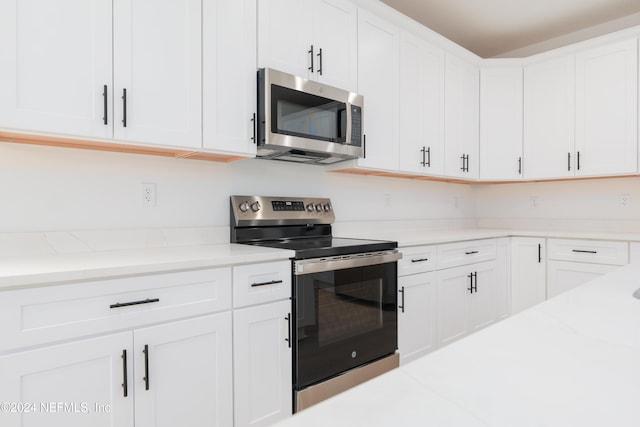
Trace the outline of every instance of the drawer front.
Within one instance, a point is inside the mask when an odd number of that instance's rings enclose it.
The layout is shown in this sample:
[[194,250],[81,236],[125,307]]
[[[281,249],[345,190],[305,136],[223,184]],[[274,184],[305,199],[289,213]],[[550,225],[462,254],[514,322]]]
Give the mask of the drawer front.
[[403,276],[422,273],[432,271],[436,269],[436,259],[437,253],[436,246],[418,246],[414,247],[407,247],[399,249],[403,256],[403,258],[398,261],[398,276]]
[[0,322],[3,326],[3,338],[0,342],[0,352],[26,346],[96,334],[191,316],[231,309],[231,268],[221,268],[113,279],[10,291],[0,293]]
[[496,258],[497,248],[496,239],[485,239],[481,240],[458,242],[438,245],[437,258],[437,268],[442,269],[466,265],[478,262],[490,261]]
[[548,239],[548,247],[547,258],[551,260],[582,262],[598,264],[619,265],[626,265],[628,262],[628,242],[615,241],[582,240],[570,239]]
[[292,266],[291,261],[285,261],[273,262],[238,266],[233,268],[233,307],[240,307],[285,299],[291,297],[291,286]]

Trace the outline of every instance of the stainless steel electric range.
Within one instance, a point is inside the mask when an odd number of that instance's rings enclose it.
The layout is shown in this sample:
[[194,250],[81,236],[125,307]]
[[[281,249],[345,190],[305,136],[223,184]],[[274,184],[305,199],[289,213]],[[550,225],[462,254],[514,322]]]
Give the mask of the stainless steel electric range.
[[267,197],[256,196],[231,196],[231,242],[295,250],[292,260],[292,329],[294,411],[299,411],[350,387],[398,366],[397,343],[397,261],[401,258],[396,242],[333,237],[331,228],[335,218],[332,203],[326,198]]

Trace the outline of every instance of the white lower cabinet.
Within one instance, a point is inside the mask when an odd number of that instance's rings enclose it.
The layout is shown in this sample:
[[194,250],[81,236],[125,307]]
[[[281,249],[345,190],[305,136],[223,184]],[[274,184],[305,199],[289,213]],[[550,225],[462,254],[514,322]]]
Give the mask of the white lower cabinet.
[[399,298],[398,313],[398,344],[401,365],[431,351],[436,348],[436,272],[429,272],[402,277],[398,279]]
[[600,264],[592,264],[576,262],[555,261],[551,260],[547,263],[548,274],[547,272],[547,299],[577,287],[582,284],[599,277],[620,267],[617,266]]
[[545,239],[534,237],[514,237],[511,241],[511,312],[514,314],[546,300],[546,262]]
[[234,398],[235,426],[266,426],[292,415],[292,366],[291,335],[291,302],[286,300],[235,310],[233,314],[234,368]]
[[495,260],[483,263],[475,264],[438,271],[437,283],[437,340],[439,346],[445,345],[494,322],[497,318],[497,303],[498,297],[497,286],[497,264]]

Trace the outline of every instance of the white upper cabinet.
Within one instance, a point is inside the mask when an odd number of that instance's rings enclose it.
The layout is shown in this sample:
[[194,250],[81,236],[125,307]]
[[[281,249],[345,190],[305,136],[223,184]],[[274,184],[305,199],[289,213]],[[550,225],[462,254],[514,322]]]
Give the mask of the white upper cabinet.
[[480,180],[520,180],[522,176],[523,163],[522,144],[522,68],[482,68],[480,76]]
[[562,178],[573,175],[575,91],[575,63],[573,57],[566,57],[524,67],[524,157],[526,164],[524,171],[524,179]]
[[80,135],[98,138],[111,138],[113,130],[112,124],[112,33],[111,0],[66,0],[60,1],[34,0],[27,2],[15,0],[2,0],[0,4],[0,107],[0,127],[72,135]]
[[585,51],[576,55],[576,176],[582,176],[629,174],[637,172],[638,76],[638,43],[636,38]]
[[141,142],[151,142],[162,145],[200,148],[202,144],[202,69],[201,65],[202,49],[202,0],[188,0],[177,2],[159,2],[152,0],[114,0],[114,69],[115,123],[114,134],[116,139]]
[[255,155],[253,116],[256,106],[256,2],[252,0],[203,0],[203,148],[227,153]]
[[479,175],[478,169],[479,163],[478,155],[479,135],[479,69],[476,65],[446,53],[445,70],[445,175],[465,179],[477,179]]
[[358,18],[358,92],[364,96],[363,126],[365,157],[357,160],[358,165],[368,168],[373,168],[397,171],[399,166],[398,133],[399,83],[399,30],[388,22],[372,14],[359,10]]
[[347,90],[356,91],[357,84],[357,7],[347,1],[329,0],[259,0],[258,5],[258,63],[259,67],[269,67],[307,78],[316,80]]
[[400,67],[399,146],[400,172],[440,175],[444,175],[444,51],[409,33],[403,32],[400,39]]

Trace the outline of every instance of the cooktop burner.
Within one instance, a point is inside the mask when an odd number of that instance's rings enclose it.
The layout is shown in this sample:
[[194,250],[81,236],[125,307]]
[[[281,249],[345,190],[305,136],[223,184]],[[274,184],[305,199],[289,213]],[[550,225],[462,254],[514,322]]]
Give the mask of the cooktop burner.
[[397,248],[397,242],[374,240],[333,237],[331,227],[335,219],[331,201],[326,198],[264,197],[258,196],[231,196],[231,242],[294,250],[296,259],[327,257],[389,250]]

